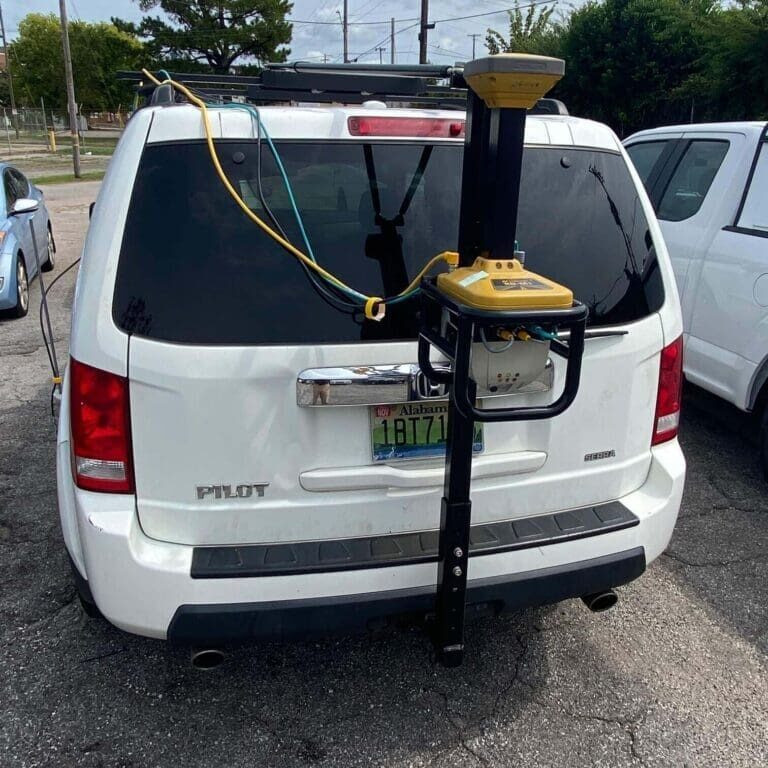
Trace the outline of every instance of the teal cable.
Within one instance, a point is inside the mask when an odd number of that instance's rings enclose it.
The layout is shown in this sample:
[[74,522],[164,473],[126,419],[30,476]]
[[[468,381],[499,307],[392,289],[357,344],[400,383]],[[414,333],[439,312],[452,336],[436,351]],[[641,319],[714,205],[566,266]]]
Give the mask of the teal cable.
[[242,109],[254,115],[266,140],[282,178],[289,198],[290,203],[296,219],[306,248],[309,256],[316,263],[316,259],[307,234],[288,176],[278,152],[265,125],[261,119],[259,110],[251,105],[234,103],[227,103],[229,104],[220,105],[219,108]]
[[[269,147],[284,183],[289,200],[308,254],[312,261],[317,262],[307,233],[286,171],[280,156],[264,123],[261,118],[259,110],[254,105],[235,103],[211,104],[212,109],[238,109],[243,110],[255,117]],[[409,299],[419,293],[421,288],[417,287],[408,293],[388,300],[386,304],[395,304]],[[349,296],[363,302],[367,301],[367,297],[353,289],[346,289],[336,286]]]

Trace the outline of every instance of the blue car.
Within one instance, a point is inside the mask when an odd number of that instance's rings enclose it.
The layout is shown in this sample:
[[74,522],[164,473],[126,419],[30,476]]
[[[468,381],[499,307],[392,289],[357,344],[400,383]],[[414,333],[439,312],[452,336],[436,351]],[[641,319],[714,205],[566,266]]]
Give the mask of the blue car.
[[29,281],[38,275],[30,223],[32,222],[37,243],[41,270],[50,271],[54,269],[55,245],[51,224],[42,191],[29,182],[19,170],[7,164],[0,163],[2,182],[0,186],[0,316],[21,317],[27,314],[29,306]]

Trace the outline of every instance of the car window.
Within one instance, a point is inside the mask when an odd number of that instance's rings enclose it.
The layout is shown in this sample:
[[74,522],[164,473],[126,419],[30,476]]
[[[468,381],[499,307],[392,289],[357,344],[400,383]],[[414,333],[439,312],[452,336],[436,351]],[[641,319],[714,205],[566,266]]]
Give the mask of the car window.
[[643,183],[647,185],[648,177],[669,141],[668,139],[663,141],[652,141],[633,144],[626,148],[629,155]]
[[10,169],[10,173],[16,188],[18,198],[25,198],[29,197],[30,191],[30,186],[28,181],[22,173],[15,169]]
[[14,204],[19,197],[17,187],[9,169],[3,173],[3,181],[6,204],[6,209],[9,214],[12,209]]
[[760,148],[758,157],[737,225],[744,228],[768,232],[768,142],[764,141]]
[[[119,328],[148,337],[183,343],[228,344],[296,344],[415,339],[418,328],[418,298],[390,305],[382,323],[365,321],[360,311],[339,311],[310,280],[306,269],[251,222],[236,206],[217,177],[203,142],[147,145],[140,162],[123,237],[113,300],[113,316]],[[462,144],[419,145],[402,143],[287,141],[276,142],[318,263],[355,288],[372,295],[387,296],[400,292],[433,254],[456,248],[463,150]],[[527,256],[528,267],[570,287],[590,308],[590,324],[595,326],[634,321],[660,308],[664,294],[648,224],[624,158],[621,154],[574,148],[528,147],[524,154],[518,239]],[[261,190],[269,211],[259,201],[258,149],[256,142],[227,142],[220,145],[221,162],[234,187],[261,217],[274,216],[294,244],[303,243],[283,180],[266,145],[261,152]]]
[[657,213],[659,219],[670,221],[681,221],[694,215],[699,210],[724,159],[729,147],[729,142],[724,140],[697,140],[691,141],[673,173],[659,202]]

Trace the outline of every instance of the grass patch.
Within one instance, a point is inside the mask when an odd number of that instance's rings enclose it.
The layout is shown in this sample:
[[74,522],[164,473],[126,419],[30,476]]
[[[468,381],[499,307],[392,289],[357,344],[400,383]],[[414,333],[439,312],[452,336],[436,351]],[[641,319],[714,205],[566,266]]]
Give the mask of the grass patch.
[[[81,156],[87,156],[87,153],[91,153],[92,156],[111,156],[114,152],[115,144],[108,145],[102,144],[92,144],[88,143],[87,147],[80,146]],[[67,144],[63,146],[58,141],[56,155],[69,157],[72,153],[71,145]]]
[[35,185],[47,185],[67,183],[83,181],[99,181],[103,179],[105,171],[99,171],[82,172],[80,179],[76,179],[73,174],[57,174],[38,176],[31,176],[30,179]]

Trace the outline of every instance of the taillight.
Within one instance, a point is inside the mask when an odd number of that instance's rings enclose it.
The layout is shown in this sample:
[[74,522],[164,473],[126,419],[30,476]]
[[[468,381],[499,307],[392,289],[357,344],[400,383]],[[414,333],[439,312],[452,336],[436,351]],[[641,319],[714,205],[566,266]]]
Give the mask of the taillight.
[[682,370],[683,352],[683,340],[681,336],[662,350],[661,355],[658,389],[652,445],[664,442],[676,437],[679,428],[683,374]]
[[348,118],[348,129],[351,136],[417,137],[450,138],[457,138],[464,135],[466,121],[441,118],[434,118],[361,116]]
[[92,367],[71,359],[69,368],[70,404],[73,468],[77,486],[86,490],[117,493],[132,493],[134,489],[131,452],[128,380],[120,376]]

